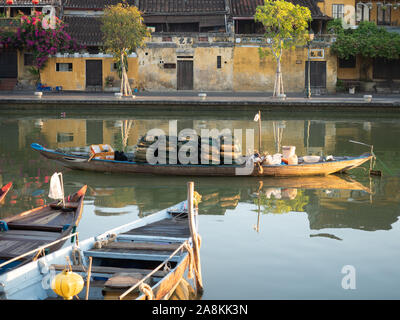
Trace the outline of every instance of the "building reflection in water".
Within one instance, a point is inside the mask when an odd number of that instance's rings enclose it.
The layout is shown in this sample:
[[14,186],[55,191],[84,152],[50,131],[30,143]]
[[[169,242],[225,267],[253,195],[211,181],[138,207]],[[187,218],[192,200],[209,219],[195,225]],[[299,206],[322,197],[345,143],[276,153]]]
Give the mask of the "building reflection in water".
[[[256,210],[259,203],[261,214],[275,214],[289,212],[306,212],[310,223],[310,229],[317,230],[328,228],[351,228],[365,230],[388,230],[397,219],[400,183],[398,177],[384,177],[375,185],[372,196],[363,188],[346,189],[341,185],[331,187],[307,185],[286,181],[286,185],[278,185],[283,182],[264,178],[261,190],[257,178],[213,178],[193,179],[204,200],[200,205],[200,214],[224,215],[227,210],[233,210],[241,203],[254,204]],[[85,119],[49,119],[42,116],[40,118],[21,120],[0,119],[0,182],[14,181],[13,188],[0,208],[2,217],[15,214],[46,202],[48,189],[48,176],[61,169],[57,164],[42,158],[30,149],[30,143],[37,142],[52,148],[77,148],[99,143],[111,144],[118,150],[126,145],[128,149],[135,145],[139,138],[150,129],[159,128],[168,133],[169,119],[153,119],[149,117],[140,119],[111,119],[107,120]],[[359,154],[365,151],[362,147],[349,143],[349,139],[378,143],[377,153],[391,167],[397,168],[394,159],[400,155],[393,151],[399,142],[382,134],[388,125],[393,132],[400,132],[395,124],[376,125],[362,121],[355,123],[314,120],[262,120],[262,145],[264,150],[274,153],[282,144],[296,146],[296,154]],[[89,184],[89,197],[94,200],[97,215],[125,214],[127,205],[137,205],[141,216],[163,209],[185,199],[187,178],[161,178],[113,176],[76,172],[62,169],[65,173],[66,191],[74,189],[76,184]],[[250,119],[244,120],[208,120],[176,119],[178,130],[190,127],[199,132],[203,129],[255,129],[255,141],[258,141],[256,123]],[[105,210],[111,207],[118,210]]]

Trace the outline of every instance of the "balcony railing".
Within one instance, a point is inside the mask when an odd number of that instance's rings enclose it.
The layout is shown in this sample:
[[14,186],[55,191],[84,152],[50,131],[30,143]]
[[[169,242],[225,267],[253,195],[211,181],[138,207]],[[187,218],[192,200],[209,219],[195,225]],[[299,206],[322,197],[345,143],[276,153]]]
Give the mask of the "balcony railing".
[[19,26],[20,22],[20,19],[18,18],[14,18],[0,17],[0,27],[15,27]]

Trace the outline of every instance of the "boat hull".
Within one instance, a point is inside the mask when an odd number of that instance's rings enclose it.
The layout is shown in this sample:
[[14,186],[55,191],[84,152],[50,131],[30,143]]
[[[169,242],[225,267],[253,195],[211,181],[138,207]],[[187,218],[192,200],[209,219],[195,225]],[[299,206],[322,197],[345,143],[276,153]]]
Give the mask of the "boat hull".
[[328,175],[334,173],[346,171],[359,166],[372,159],[372,154],[365,154],[358,157],[345,157],[339,160],[322,162],[323,163],[304,163],[296,165],[263,165],[261,171],[256,167],[252,170],[241,170],[245,166],[233,165],[205,165],[197,164],[193,165],[155,164],[142,163],[123,161],[93,159],[89,162],[87,157],[73,155],[59,152],[35,144],[31,146],[45,157],[71,169],[102,172],[167,175],[180,176],[239,176],[243,175],[254,176],[274,176],[278,177]]
[[[180,244],[187,243],[192,247],[190,235],[178,232],[179,237],[163,236],[151,236],[148,232],[143,235],[141,229],[166,220],[174,222],[170,212],[180,213],[186,210],[188,202],[184,201],[172,207],[107,231],[97,236],[79,242],[79,246],[72,245],[61,249],[0,276],[0,299],[37,300],[51,299],[56,298],[55,293],[50,289],[50,284],[56,273],[64,268],[66,264],[66,255],[72,260],[73,253],[77,248],[85,262],[86,269],[80,264],[71,266],[73,271],[85,276],[87,271],[87,259],[90,255],[94,259],[103,259],[99,255],[102,249],[97,247],[96,243],[107,241],[112,235],[118,238],[112,242],[124,243],[129,246],[131,241],[154,241],[155,245],[165,242]],[[190,262],[188,252],[184,250],[175,258],[170,259],[177,264],[152,286],[153,298],[157,300],[168,299],[184,276],[185,271],[188,267]],[[111,270],[116,268],[104,266],[102,264],[92,266],[92,277],[110,277],[117,272],[121,272],[122,268],[117,268],[119,271]],[[142,248],[131,261],[162,261],[164,255],[170,255],[162,251],[157,255],[146,256]],[[146,296],[140,293],[133,299],[146,300]],[[114,259],[119,254],[124,254],[119,251],[108,257]],[[123,293],[125,289],[115,294],[116,299]],[[80,299],[84,299],[85,289],[80,294]],[[127,272],[134,272],[130,269],[123,269]],[[129,257],[125,255],[124,259],[128,261]],[[102,252],[108,256],[110,252],[107,248],[108,253]]]
[[[43,246],[48,245],[46,252],[51,253],[61,248],[67,240],[59,241],[72,233],[79,223],[83,212],[83,201],[87,189],[86,185],[75,193],[65,198],[65,207],[74,206],[66,209],[60,208],[54,204],[45,205],[26,211],[14,216],[3,219],[2,222],[7,226],[7,230],[0,233],[0,264],[6,263],[10,259],[19,259],[14,263],[5,265],[4,267],[0,267],[0,274],[6,272],[30,262],[39,252],[31,252]],[[33,253],[20,257],[22,255],[29,252]]]

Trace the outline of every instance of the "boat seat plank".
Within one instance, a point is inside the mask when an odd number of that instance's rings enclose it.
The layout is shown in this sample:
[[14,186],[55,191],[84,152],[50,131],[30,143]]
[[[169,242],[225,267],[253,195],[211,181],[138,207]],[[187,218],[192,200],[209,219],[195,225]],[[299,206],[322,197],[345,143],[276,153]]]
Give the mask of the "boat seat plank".
[[163,251],[175,251],[181,244],[182,243],[165,244],[146,242],[138,242],[140,243],[134,242],[112,242],[102,247],[104,248],[111,249],[116,249],[137,250],[142,250]]
[[5,232],[0,232],[0,242],[4,240],[13,240],[28,241],[43,240],[49,242],[51,242],[55,240],[59,237],[59,233],[41,231],[25,230],[9,230]]
[[[77,209],[79,205],[79,202],[66,202],[64,208]],[[61,209],[62,211],[63,206],[62,204],[52,203],[49,206],[54,209]]]
[[74,219],[74,212],[65,212],[58,210],[48,209],[40,213],[30,216],[28,216],[17,219],[10,220],[10,222],[20,223],[25,224],[33,224],[52,225],[54,226],[67,224],[72,222]]
[[[84,251],[84,256],[91,256],[96,258],[111,259],[137,260],[158,261],[162,261],[166,259],[170,256],[171,252],[169,251],[138,251],[140,250],[134,252],[126,250],[125,251],[116,249],[109,250],[101,248],[103,249],[95,249]],[[175,261],[179,260],[180,256],[178,255],[173,256],[170,261]]]
[[7,227],[11,230],[26,230],[39,231],[54,232],[61,233],[63,229],[63,226],[55,226],[39,224],[26,224],[14,222],[9,222]]
[[[150,269],[130,268],[107,267],[105,266],[92,266],[91,270],[92,274],[111,274],[124,272],[131,273],[139,273],[143,275],[146,275],[154,270]],[[81,265],[72,265],[72,271],[75,272],[82,272],[86,273],[87,270]],[[155,277],[163,277],[169,273],[169,271],[164,271],[160,270],[162,271],[157,271],[152,275]],[[56,271],[61,271],[65,269],[65,265],[55,264],[50,265],[55,268]]]

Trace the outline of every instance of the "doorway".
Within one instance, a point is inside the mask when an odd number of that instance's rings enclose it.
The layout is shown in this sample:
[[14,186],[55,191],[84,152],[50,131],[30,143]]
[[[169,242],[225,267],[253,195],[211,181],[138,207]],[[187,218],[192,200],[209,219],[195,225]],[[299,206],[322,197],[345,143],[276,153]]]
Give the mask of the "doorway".
[[193,90],[193,61],[191,60],[184,60],[182,61],[178,61],[177,66],[177,90]]
[[102,60],[86,60],[86,89],[100,88],[101,89],[103,84],[102,69]]
[[[310,85],[311,89],[325,89],[326,87],[326,61],[311,61],[310,64]],[[307,90],[308,86],[308,65],[309,61],[306,61],[305,68],[305,87]]]

